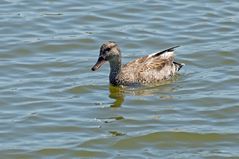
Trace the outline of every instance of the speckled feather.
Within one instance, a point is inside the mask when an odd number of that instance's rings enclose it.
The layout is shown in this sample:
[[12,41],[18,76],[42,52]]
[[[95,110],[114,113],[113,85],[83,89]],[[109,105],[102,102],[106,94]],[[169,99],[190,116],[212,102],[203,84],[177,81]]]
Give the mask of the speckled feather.
[[121,54],[120,50],[118,46],[115,42],[109,41],[101,46],[99,58],[96,64],[92,68],[93,71],[97,69],[102,65],[100,60],[109,61],[110,65],[110,72],[109,79],[111,84],[116,85],[128,85],[126,86],[135,85],[148,84],[157,83],[161,81],[168,80],[178,72],[184,64],[181,64],[174,61],[174,48],[179,47],[177,46],[173,47],[165,50],[148,55],[134,60],[122,66],[121,63]]

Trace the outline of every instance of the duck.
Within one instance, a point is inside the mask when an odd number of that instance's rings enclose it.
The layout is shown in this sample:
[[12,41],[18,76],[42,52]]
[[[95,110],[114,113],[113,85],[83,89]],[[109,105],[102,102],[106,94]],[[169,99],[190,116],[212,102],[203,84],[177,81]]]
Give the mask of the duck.
[[167,49],[150,54],[136,59],[123,65],[121,61],[121,51],[118,44],[113,41],[107,41],[101,45],[98,59],[95,65],[90,70],[94,71],[98,70],[104,63],[109,62],[110,66],[109,81],[111,85],[116,86],[127,86],[144,85],[158,83],[170,79],[177,74],[177,72],[186,64],[182,63],[179,63],[174,60],[174,49],[180,46],[171,47]]

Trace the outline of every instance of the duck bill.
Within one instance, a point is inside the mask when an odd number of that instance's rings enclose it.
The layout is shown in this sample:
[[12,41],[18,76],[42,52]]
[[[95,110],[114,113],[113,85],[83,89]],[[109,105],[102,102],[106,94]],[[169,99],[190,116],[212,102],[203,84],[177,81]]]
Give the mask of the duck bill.
[[99,57],[96,63],[91,69],[93,71],[95,71],[99,69],[106,61],[104,58],[100,57]]

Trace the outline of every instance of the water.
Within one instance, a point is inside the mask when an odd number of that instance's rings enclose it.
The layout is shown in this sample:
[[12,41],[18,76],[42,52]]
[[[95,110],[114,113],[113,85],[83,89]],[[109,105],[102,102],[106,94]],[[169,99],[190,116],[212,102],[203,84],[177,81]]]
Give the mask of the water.
[[[48,0],[44,1],[2,0],[0,7],[0,107],[0,150],[1,158],[135,158],[146,158],[183,159],[187,158],[202,159],[239,158],[239,128],[238,124],[239,98],[238,72],[239,32],[239,2],[235,0],[229,1],[179,1],[175,0],[162,2],[145,0],[141,1],[79,1],[75,0],[61,1]],[[117,41],[122,51],[124,63],[152,52],[176,45],[181,45],[176,51],[177,61],[187,64],[176,79],[160,86],[132,89],[122,89],[109,86],[108,82],[109,64],[104,65],[97,73],[89,71],[97,59],[100,45],[107,40]]]

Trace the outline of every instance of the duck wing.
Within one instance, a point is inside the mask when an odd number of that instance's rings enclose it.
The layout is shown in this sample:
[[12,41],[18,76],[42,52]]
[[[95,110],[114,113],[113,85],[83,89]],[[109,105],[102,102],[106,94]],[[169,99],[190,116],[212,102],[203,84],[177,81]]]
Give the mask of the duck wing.
[[157,52],[134,60],[124,65],[123,67],[128,68],[129,68],[133,67],[137,69],[139,67],[144,66],[148,66],[150,68],[155,68],[163,66],[163,65],[166,61],[170,61],[173,62],[174,58],[174,49],[180,46],[175,46],[170,48],[169,48],[162,51]]
[[145,83],[149,83],[163,80],[168,79],[175,74],[175,73],[177,69],[175,64],[174,63],[174,48],[178,47],[180,46],[175,46],[165,50],[148,55],[137,59],[123,66],[123,72],[121,73],[131,76],[134,81],[134,82]]

